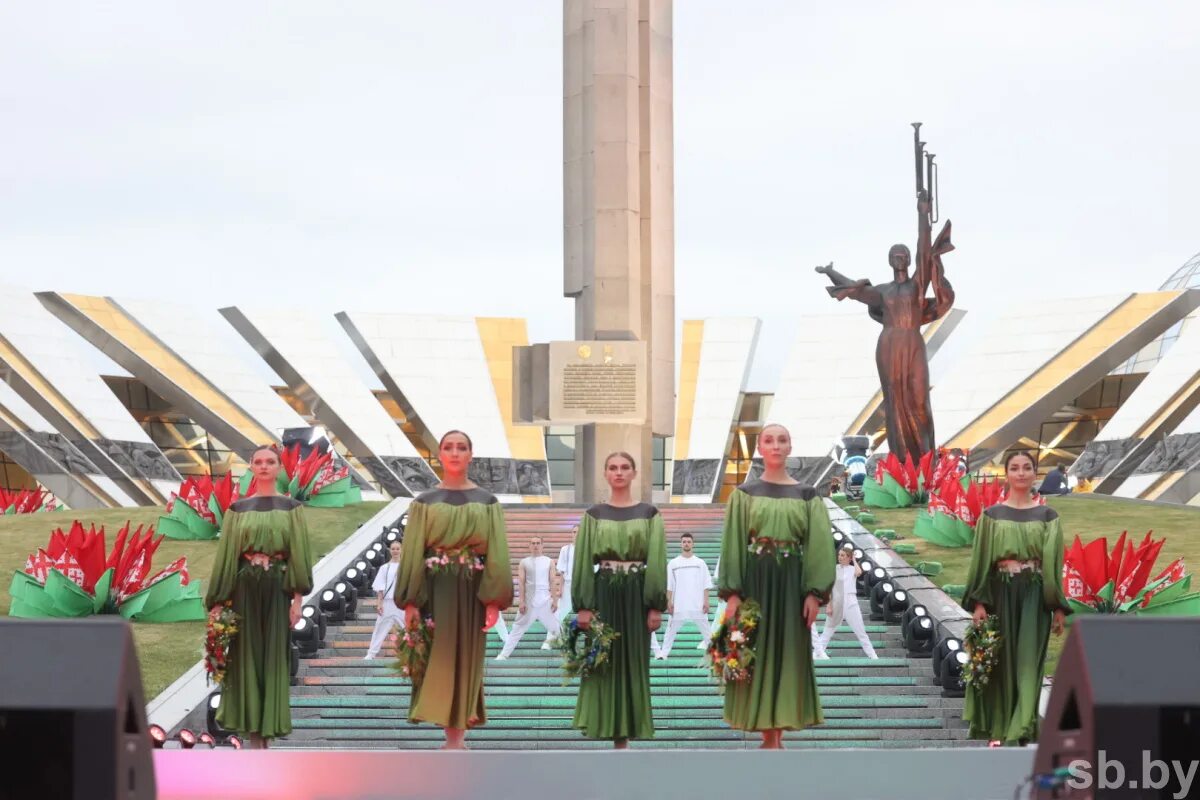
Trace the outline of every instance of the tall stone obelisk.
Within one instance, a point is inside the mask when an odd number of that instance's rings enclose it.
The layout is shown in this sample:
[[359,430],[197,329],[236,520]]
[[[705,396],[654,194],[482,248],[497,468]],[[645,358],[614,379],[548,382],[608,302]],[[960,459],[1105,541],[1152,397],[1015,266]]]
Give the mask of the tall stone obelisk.
[[564,295],[575,299],[576,340],[635,340],[647,342],[649,371],[649,425],[597,423],[576,428],[576,501],[593,502],[605,497],[601,461],[609,452],[624,450],[637,458],[640,480],[634,494],[650,501],[652,488],[652,435],[670,436],[674,427],[674,269],[672,0],[564,0]]

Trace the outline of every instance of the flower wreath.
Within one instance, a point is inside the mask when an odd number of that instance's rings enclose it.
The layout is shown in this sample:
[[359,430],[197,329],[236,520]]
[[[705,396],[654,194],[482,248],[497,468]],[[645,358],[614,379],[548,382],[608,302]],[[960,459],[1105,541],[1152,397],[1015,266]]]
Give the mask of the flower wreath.
[[998,662],[1001,637],[998,631],[998,616],[990,615],[981,622],[972,622],[963,639],[964,649],[968,656],[968,660],[963,669],[963,682],[981,688],[987,685],[993,670]]
[[204,661],[208,679],[212,683],[219,685],[224,681],[229,649],[238,632],[240,618],[232,609],[231,602],[228,601],[210,611],[207,620],[205,642],[205,656]]
[[755,654],[754,648],[757,631],[761,617],[761,607],[755,600],[745,600],[739,606],[736,616],[725,618],[712,636],[703,663],[724,693],[726,682],[746,682],[752,677]]
[[392,633],[396,638],[396,659],[392,667],[401,677],[408,678],[414,686],[419,686],[426,672],[434,634],[435,624],[431,615],[422,614],[415,626],[397,626]]
[[558,647],[563,659],[564,685],[568,684],[570,680],[577,677],[584,680],[593,675],[600,675],[605,672],[610,662],[613,642],[622,635],[600,620],[597,615],[593,615],[589,628],[585,630],[580,627],[576,618],[564,622],[558,641]]

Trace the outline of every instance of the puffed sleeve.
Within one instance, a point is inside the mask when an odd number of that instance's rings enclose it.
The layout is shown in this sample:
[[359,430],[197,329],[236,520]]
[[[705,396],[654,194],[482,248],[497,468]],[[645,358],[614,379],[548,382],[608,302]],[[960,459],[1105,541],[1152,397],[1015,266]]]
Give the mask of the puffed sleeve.
[[239,512],[227,511],[223,519],[222,534],[217,544],[217,550],[205,600],[206,608],[211,608],[231,599],[237,572],[241,538],[239,526],[241,516]]
[[741,596],[743,589],[743,582],[749,536],[749,521],[751,498],[738,488],[733,491],[728,501],[724,523],[717,586],[720,599],[727,599],[733,595]]
[[595,610],[595,583],[594,560],[596,530],[594,518],[586,512],[581,519],[575,545],[572,574],[572,605],[577,610]]
[[307,595],[313,588],[312,558],[309,534],[303,505],[298,506],[288,513],[290,523],[288,568],[284,580],[284,591],[289,594]]
[[426,505],[417,499],[408,506],[408,518],[404,529],[401,559],[394,592],[394,602],[400,609],[410,605],[422,608],[426,605],[425,566],[426,530]]
[[1070,615],[1071,609],[1066,600],[1063,588],[1063,570],[1064,552],[1063,533],[1060,518],[1056,517],[1048,523],[1042,548],[1041,560],[1042,566],[1043,599],[1046,610],[1052,611],[1060,609]]
[[485,568],[477,596],[481,603],[488,605],[496,605],[503,609],[509,607],[513,600],[513,579],[503,509],[499,503],[492,503],[487,506],[488,546]]
[[836,574],[836,549],[828,513],[822,498],[818,496],[805,501],[807,522],[805,535],[802,586],[803,593],[816,595],[822,604],[828,603]]
[[990,579],[992,567],[991,544],[993,522],[985,512],[978,520],[975,529],[972,554],[965,585],[962,604],[967,613],[974,613],[974,608],[977,603],[982,604],[991,612],[993,603],[990,588]]
[[644,586],[644,603],[647,608],[663,611],[666,609],[666,585],[667,581],[666,566],[666,537],[662,515],[657,513],[649,521],[648,532],[646,570]]

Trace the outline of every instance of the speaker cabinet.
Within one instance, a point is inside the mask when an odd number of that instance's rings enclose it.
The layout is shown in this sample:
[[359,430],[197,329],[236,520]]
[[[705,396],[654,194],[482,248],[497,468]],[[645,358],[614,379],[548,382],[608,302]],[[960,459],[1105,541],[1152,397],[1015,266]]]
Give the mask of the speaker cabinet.
[[24,620],[0,619],[0,749],[5,767],[0,784],[0,798],[72,798],[76,800],[154,800],[155,784],[140,672],[129,624],[118,618],[94,617],[76,620]]

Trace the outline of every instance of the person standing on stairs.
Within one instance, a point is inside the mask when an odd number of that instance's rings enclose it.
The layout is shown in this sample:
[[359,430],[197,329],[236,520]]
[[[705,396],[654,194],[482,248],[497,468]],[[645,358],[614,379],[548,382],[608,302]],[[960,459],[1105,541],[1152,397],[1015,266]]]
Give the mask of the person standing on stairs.
[[999,636],[998,662],[985,686],[968,685],[965,697],[964,718],[970,723],[970,737],[989,739],[989,745],[1022,744],[1038,737],[1038,711],[1049,636],[1063,634],[1066,613],[1071,613],[1063,592],[1062,572],[1064,556],[1063,531],[1057,512],[1049,506],[1037,504],[1031,495],[1037,467],[1028,451],[1014,451],[1004,459],[1008,491],[1006,500],[983,511],[977,523],[962,605],[973,612],[973,622],[981,622],[995,614]]
[[575,541],[578,535],[579,526],[575,525],[571,532],[571,541],[561,547],[555,566],[561,582],[561,586],[557,616],[560,626],[565,618],[574,609],[571,600],[573,571],[575,548]]
[[487,723],[484,696],[484,664],[487,632],[496,622],[502,609],[512,604],[513,583],[503,511],[495,496],[471,482],[467,477],[473,446],[467,434],[456,430],[446,433],[439,443],[438,457],[444,473],[441,482],[411,502],[395,594],[396,605],[405,609],[406,623],[412,629],[427,615],[434,621],[432,644],[423,681],[413,685],[408,721],[413,723],[431,722],[445,729],[445,749],[463,749],[466,729]]
[[658,508],[634,499],[630,487],[637,474],[633,456],[618,451],[605,458],[603,474],[610,489],[610,501],[589,507],[580,523],[573,569],[572,596],[578,626],[587,631],[595,617],[621,635],[612,644],[610,662],[604,674],[587,676],[580,685],[573,723],[587,738],[612,741],[617,749],[627,748],[629,738],[644,739],[655,735],[650,696],[648,636],[659,628],[666,603],[666,547],[664,525]]
[[824,626],[821,633],[814,642],[814,657],[819,660],[829,660],[826,649],[840,624],[845,621],[856,636],[867,657],[873,660],[879,659],[866,631],[857,595],[857,580],[862,571],[853,554],[853,545],[847,544],[837,552],[836,577]]
[[271,739],[292,731],[289,698],[290,682],[289,633],[301,616],[301,599],[313,589],[312,560],[303,504],[293,498],[278,494],[276,483],[281,465],[278,451],[272,447],[261,447],[252,454],[250,466],[254,477],[251,494],[233,503],[225,515],[205,602],[212,616],[228,604],[240,618],[239,630],[230,647],[217,720],[223,728],[247,736],[251,749],[266,749]]
[[505,645],[495,660],[503,661],[508,659],[525,633],[538,620],[547,631],[547,638],[541,649],[550,650],[560,628],[555,614],[559,600],[551,595],[551,560],[543,554],[543,540],[539,537],[533,537],[530,541],[530,555],[520,561],[518,572],[518,583],[520,587],[519,612]]
[[681,535],[681,555],[675,557],[667,564],[667,599],[670,618],[662,646],[658,646],[656,635],[651,633],[651,645],[657,659],[664,660],[668,658],[677,635],[685,622],[692,622],[701,632],[701,640],[697,649],[707,649],[711,633],[708,616],[709,592],[714,586],[706,563],[694,553],[694,536],[688,532]]
[[394,591],[399,569],[402,546],[402,541],[393,541],[389,547],[391,558],[376,574],[371,587],[376,592],[378,608],[378,616],[369,646],[364,660],[372,660],[377,656],[384,642],[393,629],[397,626],[403,627],[405,623],[404,611],[395,605],[394,598]]
[[835,547],[830,520],[824,502],[813,487],[800,484],[787,473],[787,459],[792,447],[789,431],[779,424],[769,424],[761,430],[756,444],[765,466],[761,476],[734,489],[726,508],[718,583],[718,594],[727,601],[726,618],[736,617],[743,600],[756,600],[762,611],[755,643],[755,667],[749,680],[725,685],[724,719],[734,729],[761,731],[763,749],[782,749],[782,731],[801,729],[824,722],[812,660],[811,630],[821,605],[829,599],[835,576]]

